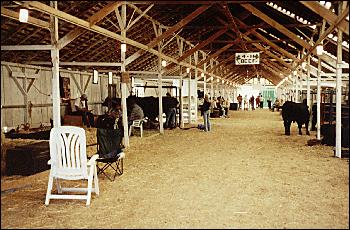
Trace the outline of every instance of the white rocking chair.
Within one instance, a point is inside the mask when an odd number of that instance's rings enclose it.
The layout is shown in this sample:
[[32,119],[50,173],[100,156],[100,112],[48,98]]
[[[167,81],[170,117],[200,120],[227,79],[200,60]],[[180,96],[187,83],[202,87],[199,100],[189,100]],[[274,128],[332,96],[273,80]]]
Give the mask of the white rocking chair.
[[[91,157],[89,161],[87,161],[86,146],[86,138],[85,131],[83,128],[72,126],[63,126],[51,129],[49,142],[50,148],[50,158],[48,164],[51,164],[51,168],[49,178],[47,191],[45,205],[49,205],[50,199],[79,199],[86,200],[86,206],[90,205],[91,193],[94,192],[99,196],[98,176],[97,178],[96,161],[98,155],[96,154]],[[61,187],[60,180],[88,180],[88,188],[65,188]],[[58,194],[51,194],[53,185],[54,178],[56,181],[57,190]],[[84,192],[84,195],[64,194],[60,194],[63,192]],[[91,186],[94,181],[94,188]]]
[[143,133],[143,121],[145,120],[141,119],[139,120],[134,120],[131,126],[130,127],[129,132],[129,136],[131,136],[131,134],[133,131],[133,129],[138,128],[140,129],[140,135],[142,139]]

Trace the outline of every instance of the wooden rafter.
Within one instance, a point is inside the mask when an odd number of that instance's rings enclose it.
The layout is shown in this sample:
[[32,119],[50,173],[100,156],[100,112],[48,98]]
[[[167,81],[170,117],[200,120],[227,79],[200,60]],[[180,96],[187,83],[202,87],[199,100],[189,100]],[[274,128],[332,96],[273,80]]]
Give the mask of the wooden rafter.
[[[28,18],[28,22],[27,23],[46,29],[50,30],[49,25],[49,23],[45,21],[29,16]],[[19,16],[19,13],[8,9],[4,7],[1,7],[1,15],[5,17],[11,18],[15,20],[18,20]]]
[[[337,18],[337,15],[336,15],[317,2],[313,1],[301,1],[301,3],[320,16],[325,19],[328,23],[332,25],[336,22]],[[341,30],[348,35],[349,35],[349,23],[343,21],[339,23],[337,27]]]
[[[150,42],[146,45],[150,48],[151,48],[155,47],[158,43],[160,41],[167,38],[177,31],[184,27],[187,24],[206,10],[211,6],[209,5],[203,5],[187,16],[179,22],[170,28],[168,29],[163,33],[155,38]],[[145,52],[142,50],[140,50],[135,53],[127,58],[126,61],[126,65],[130,64],[131,62],[135,60],[143,54]]]
[[[176,60],[179,62],[185,59],[193,54],[197,51],[204,47],[213,41],[218,37],[225,33],[227,30],[227,28],[224,28],[222,29],[211,36],[206,40],[198,44],[193,48],[189,50],[188,50],[180,57]],[[168,71],[175,67],[176,66],[175,63],[172,63],[166,67],[166,71]]]
[[[92,26],[99,22],[100,21],[117,8],[118,8],[121,3],[122,2],[118,1],[116,2],[112,2],[107,5],[90,17],[88,20],[90,22],[90,26]],[[75,39],[86,32],[87,31],[80,27],[77,28],[71,31],[58,41],[58,48],[61,49],[65,46],[67,45]]]
[[300,45],[304,48],[309,49],[310,47],[310,45],[305,41],[300,38],[295,34],[282,25],[265,14],[250,4],[241,4],[242,7],[249,11],[256,16],[272,26],[277,29],[282,33]]

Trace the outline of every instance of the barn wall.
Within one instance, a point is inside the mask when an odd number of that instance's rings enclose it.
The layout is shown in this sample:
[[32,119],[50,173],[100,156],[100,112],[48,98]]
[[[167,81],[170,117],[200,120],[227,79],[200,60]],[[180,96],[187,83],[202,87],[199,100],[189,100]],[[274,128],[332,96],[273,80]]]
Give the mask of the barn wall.
[[[49,124],[52,117],[52,110],[51,83],[52,73],[51,68],[18,64],[17,63],[1,62],[1,130],[4,127],[16,127],[25,123],[25,117],[26,111],[30,127],[38,127],[41,123],[45,124]],[[99,84],[92,84],[92,73],[66,70],[60,68],[60,77],[68,77],[70,80],[70,88],[71,98],[75,98],[80,96],[80,91],[87,94],[89,99],[89,108],[94,109],[94,114],[103,114],[103,109],[101,104],[108,95],[108,78],[106,74],[99,74]],[[11,76],[11,71],[18,73],[23,72],[30,76],[36,73],[40,74],[34,81],[27,94],[28,112],[25,107],[26,103],[24,94],[16,84],[15,79]],[[26,83],[24,79],[17,77],[19,85],[23,88],[28,88],[30,84],[29,78]],[[120,94],[120,90],[119,79],[115,75],[113,83],[117,84],[117,94]],[[65,114],[66,108],[66,104],[61,104],[61,117]]]

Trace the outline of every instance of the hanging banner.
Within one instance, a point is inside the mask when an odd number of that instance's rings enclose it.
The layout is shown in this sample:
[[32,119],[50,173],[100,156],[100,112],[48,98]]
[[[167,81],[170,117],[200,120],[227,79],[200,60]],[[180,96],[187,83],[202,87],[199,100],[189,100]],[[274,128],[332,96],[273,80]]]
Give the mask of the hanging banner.
[[249,53],[235,53],[235,64],[238,65],[248,65],[259,64],[260,57],[260,53],[258,52],[251,52]]

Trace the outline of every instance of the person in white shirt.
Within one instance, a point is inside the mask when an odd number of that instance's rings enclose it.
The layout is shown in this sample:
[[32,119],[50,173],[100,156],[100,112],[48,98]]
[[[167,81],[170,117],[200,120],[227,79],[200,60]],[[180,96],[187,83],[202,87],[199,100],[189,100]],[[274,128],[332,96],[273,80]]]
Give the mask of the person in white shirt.
[[88,109],[88,105],[87,103],[88,99],[86,94],[82,94],[80,98],[75,99],[73,108],[72,109],[72,114],[77,115],[81,115],[82,117],[83,124],[87,126],[89,129],[89,127],[93,127],[95,126],[94,121],[94,117],[90,110]]

